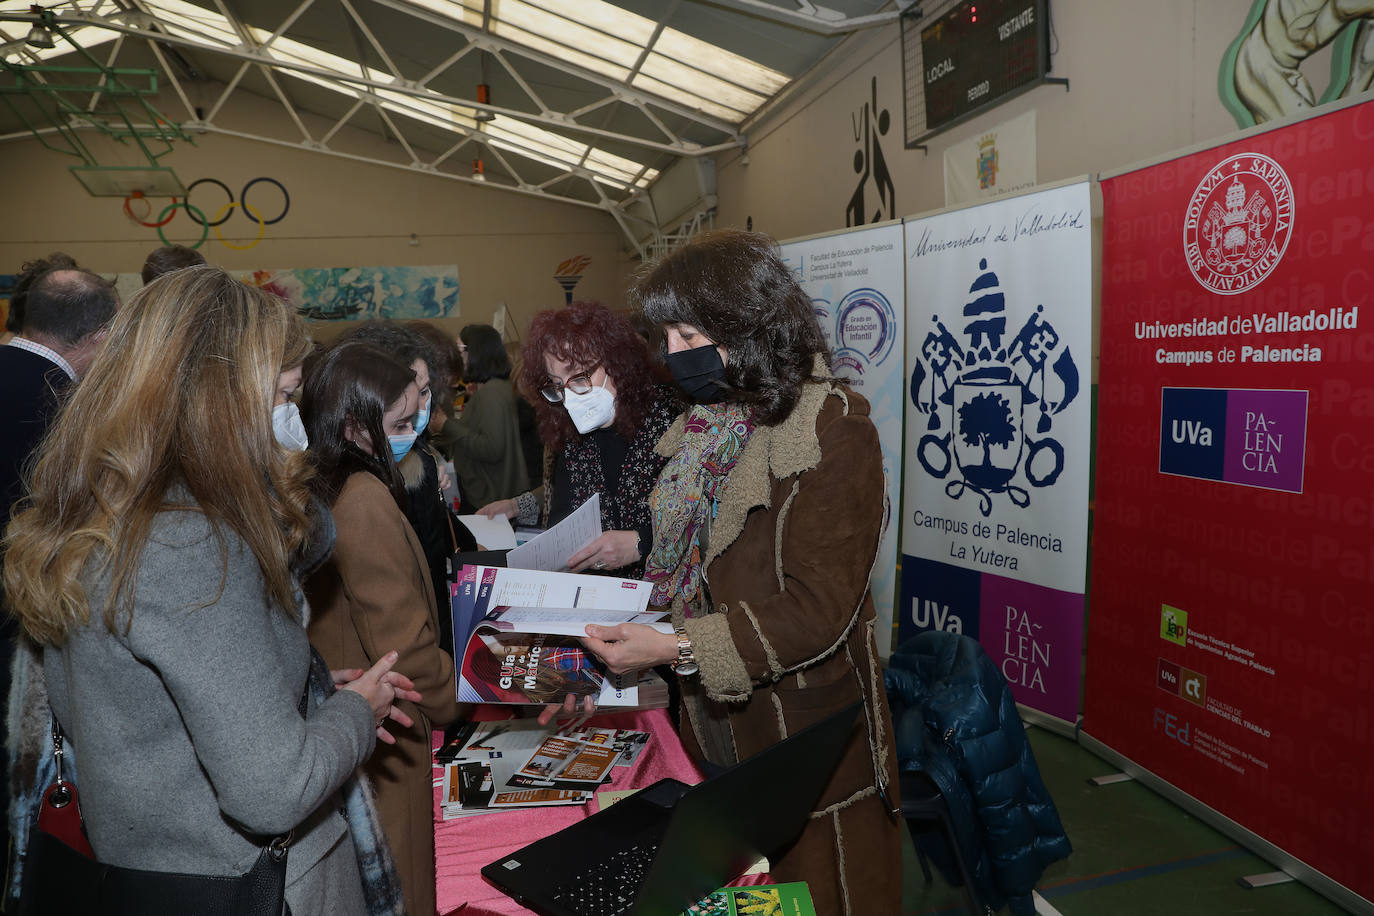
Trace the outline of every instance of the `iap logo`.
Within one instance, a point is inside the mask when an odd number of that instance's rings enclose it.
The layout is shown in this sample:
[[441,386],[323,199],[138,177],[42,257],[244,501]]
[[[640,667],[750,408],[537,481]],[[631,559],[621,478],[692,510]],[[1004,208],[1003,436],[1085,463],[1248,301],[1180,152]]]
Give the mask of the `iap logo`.
[[1209,170],[1196,188],[1185,211],[1183,244],[1187,263],[1196,280],[1208,290],[1223,295],[1235,295],[1255,287],[1269,275],[1282,259],[1291,237],[1294,217],[1293,191],[1287,175],[1275,160],[1257,153],[1242,153],[1225,159]]
[[1166,605],[1161,605],[1161,625],[1160,634],[1161,638],[1181,646],[1187,646],[1187,627],[1188,615],[1186,611]]
[[946,495],[958,500],[966,490],[978,494],[981,515],[990,516],[994,495],[1005,493],[1012,504],[1024,508],[1030,504],[1029,490],[1017,484],[1018,476],[1033,488],[1053,486],[1064,469],[1064,447],[1050,435],[1054,421],[1080,394],[1079,372],[1071,353],[1052,324],[1043,317],[1044,305],[1037,305],[1008,345],[1003,343],[1007,329],[1007,303],[998,278],[983,258],[962,309],[964,342],[960,342],[936,314],[932,316],[933,327],[923,342],[910,383],[911,399],[918,410],[929,415],[928,432],[919,442],[916,457],[926,472],[938,480],[954,475],[945,486]]

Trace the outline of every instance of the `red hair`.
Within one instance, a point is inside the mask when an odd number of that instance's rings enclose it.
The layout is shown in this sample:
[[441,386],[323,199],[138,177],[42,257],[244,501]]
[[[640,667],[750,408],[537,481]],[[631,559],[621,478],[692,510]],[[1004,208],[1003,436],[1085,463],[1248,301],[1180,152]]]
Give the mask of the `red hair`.
[[579,435],[562,403],[550,403],[538,392],[550,382],[545,366],[546,354],[579,369],[588,370],[598,365],[605,369],[615,386],[616,414],[613,427],[626,439],[632,439],[655,399],[658,381],[652,365],[647,343],[636,331],[627,316],[613,312],[599,302],[579,301],[562,308],[543,311],[534,316],[522,351],[518,385],[535,408],[539,435],[548,450],[558,451]]

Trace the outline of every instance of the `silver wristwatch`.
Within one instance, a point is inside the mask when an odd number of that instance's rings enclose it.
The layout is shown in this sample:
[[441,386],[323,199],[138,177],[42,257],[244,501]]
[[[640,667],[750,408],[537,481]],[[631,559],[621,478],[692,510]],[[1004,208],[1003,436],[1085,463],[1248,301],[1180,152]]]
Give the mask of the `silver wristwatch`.
[[691,642],[684,628],[675,628],[678,652],[677,660],[671,664],[674,673],[681,677],[695,675],[700,671],[693,650]]

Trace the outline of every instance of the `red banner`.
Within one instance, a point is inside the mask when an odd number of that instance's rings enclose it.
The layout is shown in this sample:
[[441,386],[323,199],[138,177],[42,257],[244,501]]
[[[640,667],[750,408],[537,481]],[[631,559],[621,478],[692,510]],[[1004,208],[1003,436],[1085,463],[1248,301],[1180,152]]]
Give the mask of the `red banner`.
[[1364,898],[1374,892],[1374,671],[1374,156],[1374,103],[1350,107],[1103,181],[1104,232],[1098,441],[1084,732]]

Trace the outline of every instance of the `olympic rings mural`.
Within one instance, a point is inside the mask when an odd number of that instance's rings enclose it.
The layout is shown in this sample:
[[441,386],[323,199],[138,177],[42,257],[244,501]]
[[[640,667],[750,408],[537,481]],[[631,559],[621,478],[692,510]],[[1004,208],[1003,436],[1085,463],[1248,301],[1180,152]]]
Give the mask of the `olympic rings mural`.
[[[187,247],[197,249],[206,242],[212,230],[221,244],[232,250],[247,250],[253,248],[263,240],[267,227],[281,222],[290,211],[290,196],[284,185],[276,179],[269,177],[257,177],[246,182],[236,199],[228,185],[215,178],[201,178],[187,186],[185,198],[174,198],[152,221],[153,203],[138,190],[124,199],[123,211],[130,220],[143,227],[155,229],[164,245],[172,245],[163,230],[176,217],[178,210],[184,210],[190,220],[200,226],[200,238],[193,243],[187,243]],[[248,202],[248,197],[253,188],[262,183],[274,184],[280,192],[282,200],[280,212],[270,219],[265,218],[260,210]],[[245,244],[236,244],[226,240],[220,229],[231,217],[236,209],[257,226],[257,236]],[[191,196],[197,187],[206,184],[217,186],[227,198],[212,217],[207,219],[204,210],[191,203]],[[142,201],[143,211],[140,215],[134,211],[135,201]]]

